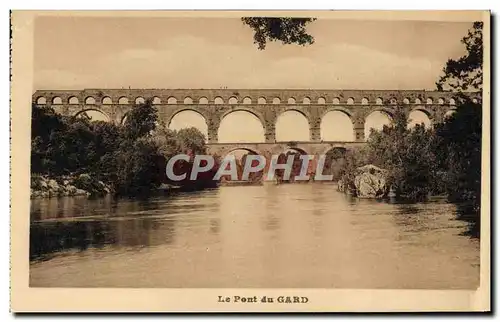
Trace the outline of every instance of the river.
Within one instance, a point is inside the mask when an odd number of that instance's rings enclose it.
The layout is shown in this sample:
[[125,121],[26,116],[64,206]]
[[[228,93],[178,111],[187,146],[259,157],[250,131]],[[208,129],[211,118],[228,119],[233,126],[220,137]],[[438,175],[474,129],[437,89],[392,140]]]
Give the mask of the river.
[[409,204],[357,199],[337,192],[331,184],[297,184],[221,187],[217,189],[155,197],[147,200],[66,198],[31,200],[30,287],[153,287],[240,288],[353,288],[476,289],[479,284],[479,241],[464,235],[466,223],[455,219],[456,207],[440,199],[418,204]]

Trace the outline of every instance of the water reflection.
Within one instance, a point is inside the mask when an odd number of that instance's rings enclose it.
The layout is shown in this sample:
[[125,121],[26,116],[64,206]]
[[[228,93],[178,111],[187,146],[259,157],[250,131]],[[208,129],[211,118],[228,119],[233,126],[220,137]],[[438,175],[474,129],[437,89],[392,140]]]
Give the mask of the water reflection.
[[154,197],[147,200],[66,198],[32,201],[31,213],[30,256],[30,286],[65,287],[329,287],[364,288],[475,288],[478,284],[479,246],[477,241],[460,235],[467,229],[466,223],[455,220],[456,207],[441,200],[419,204],[397,203],[359,199],[338,193],[331,184],[239,186]]

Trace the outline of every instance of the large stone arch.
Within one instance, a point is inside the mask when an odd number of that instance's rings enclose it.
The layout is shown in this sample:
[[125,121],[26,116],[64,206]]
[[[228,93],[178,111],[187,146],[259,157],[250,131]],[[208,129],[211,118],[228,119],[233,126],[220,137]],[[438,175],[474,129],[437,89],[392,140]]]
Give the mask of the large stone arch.
[[297,105],[284,105],[277,110],[276,115],[276,119],[283,114],[289,111],[295,111],[301,113],[310,123],[311,118],[311,114],[308,110],[307,106],[305,107]]
[[333,145],[329,145],[321,149],[321,153],[320,151],[319,155],[325,155],[331,151],[336,150],[344,150],[345,152],[349,151],[349,148],[347,146],[340,144],[331,144]]
[[356,115],[353,114],[352,111],[342,106],[331,106],[326,108],[322,111],[318,120],[318,135],[319,140],[324,141],[338,141],[338,139],[333,140],[327,137],[331,136],[327,134],[329,128],[326,124],[326,116],[331,113],[339,113],[347,117],[350,122],[351,123],[344,126],[348,127],[344,130],[350,131],[349,137],[351,142],[356,140]]
[[254,108],[241,106],[240,106],[227,110],[220,115],[219,120],[219,125],[225,117],[232,113],[237,112],[243,111],[252,114],[258,118],[265,131],[266,127],[266,120],[263,114],[262,114]]
[[351,120],[353,123],[354,121],[354,114],[352,110],[348,108],[339,105],[335,105],[333,106],[329,106],[323,109],[322,110],[319,116],[320,119],[324,119],[322,118],[328,113],[333,111],[337,111],[342,112],[348,116]]
[[[410,128],[412,125],[414,120],[412,120],[412,114],[417,113],[423,113],[427,118],[429,122],[428,127],[432,127],[434,123],[435,119],[435,115],[433,111],[428,108],[424,106],[419,106],[410,110],[407,115],[408,125]],[[425,120],[423,123],[426,124]]]
[[207,126],[208,129],[209,125],[209,119],[204,111],[201,110],[194,107],[181,107],[171,112],[165,121],[165,125],[168,127],[166,128],[170,127],[173,118],[178,114],[182,112],[189,111],[195,112],[203,117]]
[[[279,140],[278,135],[281,130],[280,129],[279,123],[282,118],[291,112],[298,113],[305,121],[307,129],[307,137],[305,141],[309,141],[311,138],[312,125],[311,120],[311,116],[309,112],[304,108],[297,106],[286,106],[279,109],[276,114],[273,121],[273,126],[274,130],[275,140],[284,141],[290,141],[290,139],[283,140]],[[298,140],[303,141],[305,140]]]
[[[383,106],[375,106],[364,114],[363,121],[363,140],[367,140],[371,132],[372,127],[376,130],[381,130],[384,125],[388,125],[393,123],[394,119],[394,110]],[[377,112],[385,116],[389,123],[381,122],[373,125],[377,126],[371,126],[368,122]]]
[[252,153],[256,155],[263,155],[261,151],[255,147],[243,144],[241,146],[239,145],[232,147],[228,148],[226,151],[223,151],[223,155],[220,156],[223,157],[224,157],[238,150],[243,150]]
[[[75,118],[82,114],[86,112],[93,111],[98,112],[106,117],[106,122],[111,122],[112,120],[112,118],[110,114],[103,110],[98,108],[85,108],[77,111],[73,114],[73,118],[74,116]],[[88,105],[91,106],[93,105]]]
[[396,109],[385,106],[381,105],[383,106],[376,105],[378,106],[372,106],[365,114],[365,119],[371,114],[374,112],[381,112],[388,116],[393,121],[395,110]]
[[[254,108],[241,106],[237,106],[234,108],[229,109],[225,108],[223,111],[212,116],[209,128],[209,131],[212,132],[212,141],[220,142],[221,139],[220,134],[223,123],[226,118],[232,114],[240,112],[247,113],[254,117],[258,120],[259,126],[263,131],[264,136],[264,140],[261,142],[259,138],[259,141],[251,142],[252,143],[259,143],[265,142],[267,129],[266,120],[263,114],[258,111]],[[243,142],[239,141],[240,139],[235,140],[243,143],[250,143],[248,142]]]
[[408,116],[411,112],[418,111],[423,112],[429,119],[430,120],[432,121],[434,115],[434,111],[431,108],[431,107],[423,105],[421,105],[413,108],[408,111]]
[[288,150],[292,150],[297,152],[301,154],[302,155],[309,155],[311,154],[310,149],[304,146],[301,146],[300,144],[298,145],[290,145],[285,147],[283,151],[280,152],[284,153]]
[[324,151],[322,155],[318,156],[324,158],[322,172],[323,175],[331,175],[334,181],[341,179],[345,167],[346,159],[347,147],[333,146],[335,147],[330,147]]

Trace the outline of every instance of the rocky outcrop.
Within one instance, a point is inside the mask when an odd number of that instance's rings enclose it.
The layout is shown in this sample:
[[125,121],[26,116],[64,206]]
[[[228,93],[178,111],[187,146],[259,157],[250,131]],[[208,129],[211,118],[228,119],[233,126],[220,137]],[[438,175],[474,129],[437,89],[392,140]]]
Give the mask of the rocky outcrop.
[[367,165],[362,167],[357,168],[354,173],[345,175],[338,181],[338,190],[342,192],[351,194],[361,198],[381,198],[387,196],[389,189],[387,182],[387,171],[373,165]]
[[112,188],[101,181],[93,179],[87,173],[72,177],[70,176],[53,179],[49,178],[46,176],[32,175],[30,194],[31,199],[38,198],[48,198],[70,196],[84,196],[88,197],[93,196],[103,196],[112,192]]

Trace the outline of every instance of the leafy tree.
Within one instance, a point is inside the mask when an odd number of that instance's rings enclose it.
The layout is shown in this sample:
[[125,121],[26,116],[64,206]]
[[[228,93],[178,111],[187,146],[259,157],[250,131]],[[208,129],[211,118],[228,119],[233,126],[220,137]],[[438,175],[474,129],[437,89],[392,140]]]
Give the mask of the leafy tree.
[[443,69],[444,75],[440,77],[440,78],[436,84],[438,90],[447,90],[462,91],[482,89],[483,77],[483,22],[474,22],[472,29],[469,30],[467,36],[464,37],[461,42],[465,45],[467,53],[463,56],[457,59],[449,59]]
[[457,107],[457,112],[450,117],[446,119],[444,123],[437,126],[436,130],[439,142],[436,148],[436,153],[442,164],[446,172],[445,178],[446,190],[448,198],[451,202],[459,203],[459,217],[471,222],[471,232],[475,235],[479,235],[480,217],[481,185],[481,152],[482,120],[481,105],[470,100],[466,100]]
[[242,22],[254,30],[254,43],[257,44],[259,49],[264,50],[268,41],[280,41],[285,44],[290,44],[294,43],[302,46],[314,43],[314,38],[306,32],[306,26],[307,24],[316,20],[315,18],[297,18],[257,17],[243,17]]
[[85,117],[64,117],[55,113],[52,109],[33,105],[32,114],[33,125],[32,136],[32,172],[55,178],[62,175],[72,175],[87,174],[85,186],[94,186],[101,180],[111,184],[116,192],[123,195],[132,195],[149,192],[165,181],[165,162],[174,155],[188,150],[197,153],[205,153],[205,138],[200,131],[192,128],[179,131],[171,131],[158,119],[157,112],[149,101],[132,109],[127,118],[127,123],[123,126],[101,121],[94,121]]
[[166,126],[163,122],[159,122],[159,123],[155,129],[152,134],[152,140],[156,146],[160,155],[161,155],[167,160],[173,156],[181,151],[181,147],[179,139],[177,137],[177,132],[169,129]]
[[459,97],[456,112],[450,117],[445,120],[443,124],[438,125],[436,130],[439,142],[437,146],[436,155],[442,167],[446,172],[445,180],[446,188],[450,201],[460,203],[459,212],[459,217],[466,219],[471,223],[471,233],[479,236],[480,218],[481,167],[482,105],[474,102],[463,92],[470,91],[482,91],[483,75],[483,22],[475,22],[462,41],[468,53],[456,60],[450,59],[443,70],[445,74],[436,83],[438,90],[446,89],[456,92]]
[[372,131],[367,143],[367,157],[369,162],[377,166],[388,170],[388,183],[395,191],[397,195],[404,196],[412,200],[425,200],[429,194],[433,192],[435,185],[434,180],[437,169],[435,160],[434,149],[435,142],[433,130],[426,129],[423,124],[416,125],[413,129],[408,127],[408,121],[406,116],[402,109],[397,109],[393,117],[393,124],[389,126],[385,125],[381,131]]
[[152,144],[152,140],[143,137],[134,141],[128,140],[124,140],[121,144],[119,149],[115,152],[116,170],[116,175],[114,184],[118,193],[125,195],[129,195],[146,194],[160,185],[163,178],[163,169],[160,168],[159,158],[163,157],[159,153],[156,145]]
[[158,121],[158,111],[156,107],[150,99],[143,104],[138,105],[131,109],[127,116],[127,120],[124,125],[124,133],[126,138],[129,139],[134,140],[144,136],[149,136],[155,129],[157,125]]
[[176,136],[178,138],[181,151],[185,152],[189,151],[194,154],[202,154],[206,153],[205,137],[203,133],[195,127],[189,128],[184,128],[177,131]]

